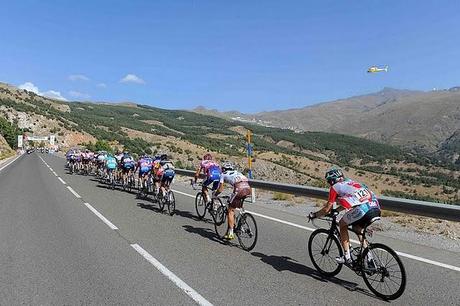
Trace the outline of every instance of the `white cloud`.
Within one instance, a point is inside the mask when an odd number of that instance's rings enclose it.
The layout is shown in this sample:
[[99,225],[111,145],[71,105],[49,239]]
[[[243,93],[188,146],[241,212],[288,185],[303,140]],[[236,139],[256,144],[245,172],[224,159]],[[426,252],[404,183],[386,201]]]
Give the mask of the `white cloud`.
[[36,94],[40,94],[37,86],[30,82],[26,82],[26,83],[19,85],[18,88],[21,89],[25,90],[30,91]]
[[59,91],[50,90],[43,93],[42,94],[43,96],[54,99],[63,101],[67,101],[67,99],[63,97]]
[[49,90],[45,92],[40,92],[38,87],[36,86],[31,82],[26,82],[26,83],[19,85],[18,88],[21,89],[25,90],[30,91],[38,95],[54,99],[63,101],[67,101],[67,99],[63,97],[59,91],[51,90]]
[[89,99],[90,97],[90,95],[85,93],[80,92],[71,90],[71,91],[68,92],[70,96],[71,96],[78,99]]
[[145,84],[145,81],[139,77],[133,74],[127,74],[127,75],[119,81],[122,83],[130,83]]
[[80,74],[76,74],[72,75],[69,75],[68,78],[69,80],[74,81],[89,81],[90,79],[90,78],[84,75]]
[[100,83],[96,85],[98,86],[96,87],[103,88],[107,88],[107,85],[104,83]]

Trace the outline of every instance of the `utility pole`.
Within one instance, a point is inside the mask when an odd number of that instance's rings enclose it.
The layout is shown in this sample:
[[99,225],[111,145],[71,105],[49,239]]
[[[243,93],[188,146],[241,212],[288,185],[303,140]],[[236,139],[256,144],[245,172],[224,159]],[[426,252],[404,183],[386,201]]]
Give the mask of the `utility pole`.
[[248,163],[248,177],[251,179],[253,179],[252,172],[252,161],[253,151],[253,147],[251,143],[251,139],[252,133],[250,130],[247,130],[247,136],[246,134],[247,140],[247,146],[246,144]]
[[[249,130],[247,130],[246,138],[247,142],[246,149],[247,149],[248,167],[248,177],[249,179],[253,179],[252,170],[253,149],[253,143],[252,145],[251,140],[252,132]],[[255,190],[256,189],[252,188],[251,199],[252,203],[256,202],[255,201]]]

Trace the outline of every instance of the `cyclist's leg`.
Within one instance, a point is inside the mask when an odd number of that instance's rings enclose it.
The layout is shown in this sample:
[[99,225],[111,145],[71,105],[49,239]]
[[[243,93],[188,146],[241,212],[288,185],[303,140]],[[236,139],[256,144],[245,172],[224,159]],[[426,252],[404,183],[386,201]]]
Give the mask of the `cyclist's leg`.
[[361,205],[360,205],[353,208],[346,212],[339,222],[339,227],[341,239],[342,246],[344,250],[344,256],[347,261],[351,260],[349,239],[348,226],[351,225],[362,218],[366,212],[361,209]]

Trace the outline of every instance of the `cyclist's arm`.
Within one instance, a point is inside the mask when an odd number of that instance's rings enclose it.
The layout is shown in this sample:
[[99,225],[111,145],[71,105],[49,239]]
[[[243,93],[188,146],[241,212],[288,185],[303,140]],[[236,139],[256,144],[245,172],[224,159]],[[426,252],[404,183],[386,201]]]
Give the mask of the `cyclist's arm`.
[[195,173],[194,180],[196,184],[198,178],[199,178],[200,173],[202,169],[201,164],[197,169]]
[[338,194],[337,193],[333,187],[331,187],[329,193],[329,197],[327,202],[322,209],[318,211],[315,213],[315,217],[322,217],[329,213],[337,199]]

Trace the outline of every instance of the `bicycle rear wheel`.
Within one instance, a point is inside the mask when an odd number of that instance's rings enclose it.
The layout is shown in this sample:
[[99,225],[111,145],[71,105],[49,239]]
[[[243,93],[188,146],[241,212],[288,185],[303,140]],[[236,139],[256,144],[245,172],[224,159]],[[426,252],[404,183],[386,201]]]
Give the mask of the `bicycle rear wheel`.
[[308,246],[308,250],[310,258],[315,268],[322,274],[328,276],[335,276],[340,272],[342,268],[342,264],[336,263],[336,257],[343,256],[343,251],[339,239],[335,235],[331,235],[329,230],[325,229],[316,229],[311,235],[309,239]]
[[364,250],[362,258],[363,262],[362,263],[363,271],[362,276],[368,288],[376,295],[386,300],[393,300],[399,298],[404,292],[406,284],[406,274],[404,266],[398,255],[389,246],[377,243],[376,244],[372,244]]
[[175,214],[175,206],[176,202],[175,201],[175,197],[173,191],[169,190],[167,195],[168,207],[168,212],[171,216]]
[[206,208],[207,206],[204,199],[202,192],[200,192],[196,195],[195,202],[195,206],[198,218],[202,220],[205,216],[206,212]]
[[244,250],[249,251],[253,249],[257,243],[258,233],[257,225],[254,217],[249,213],[245,212],[239,219],[236,227],[235,232],[238,238],[240,245]]

